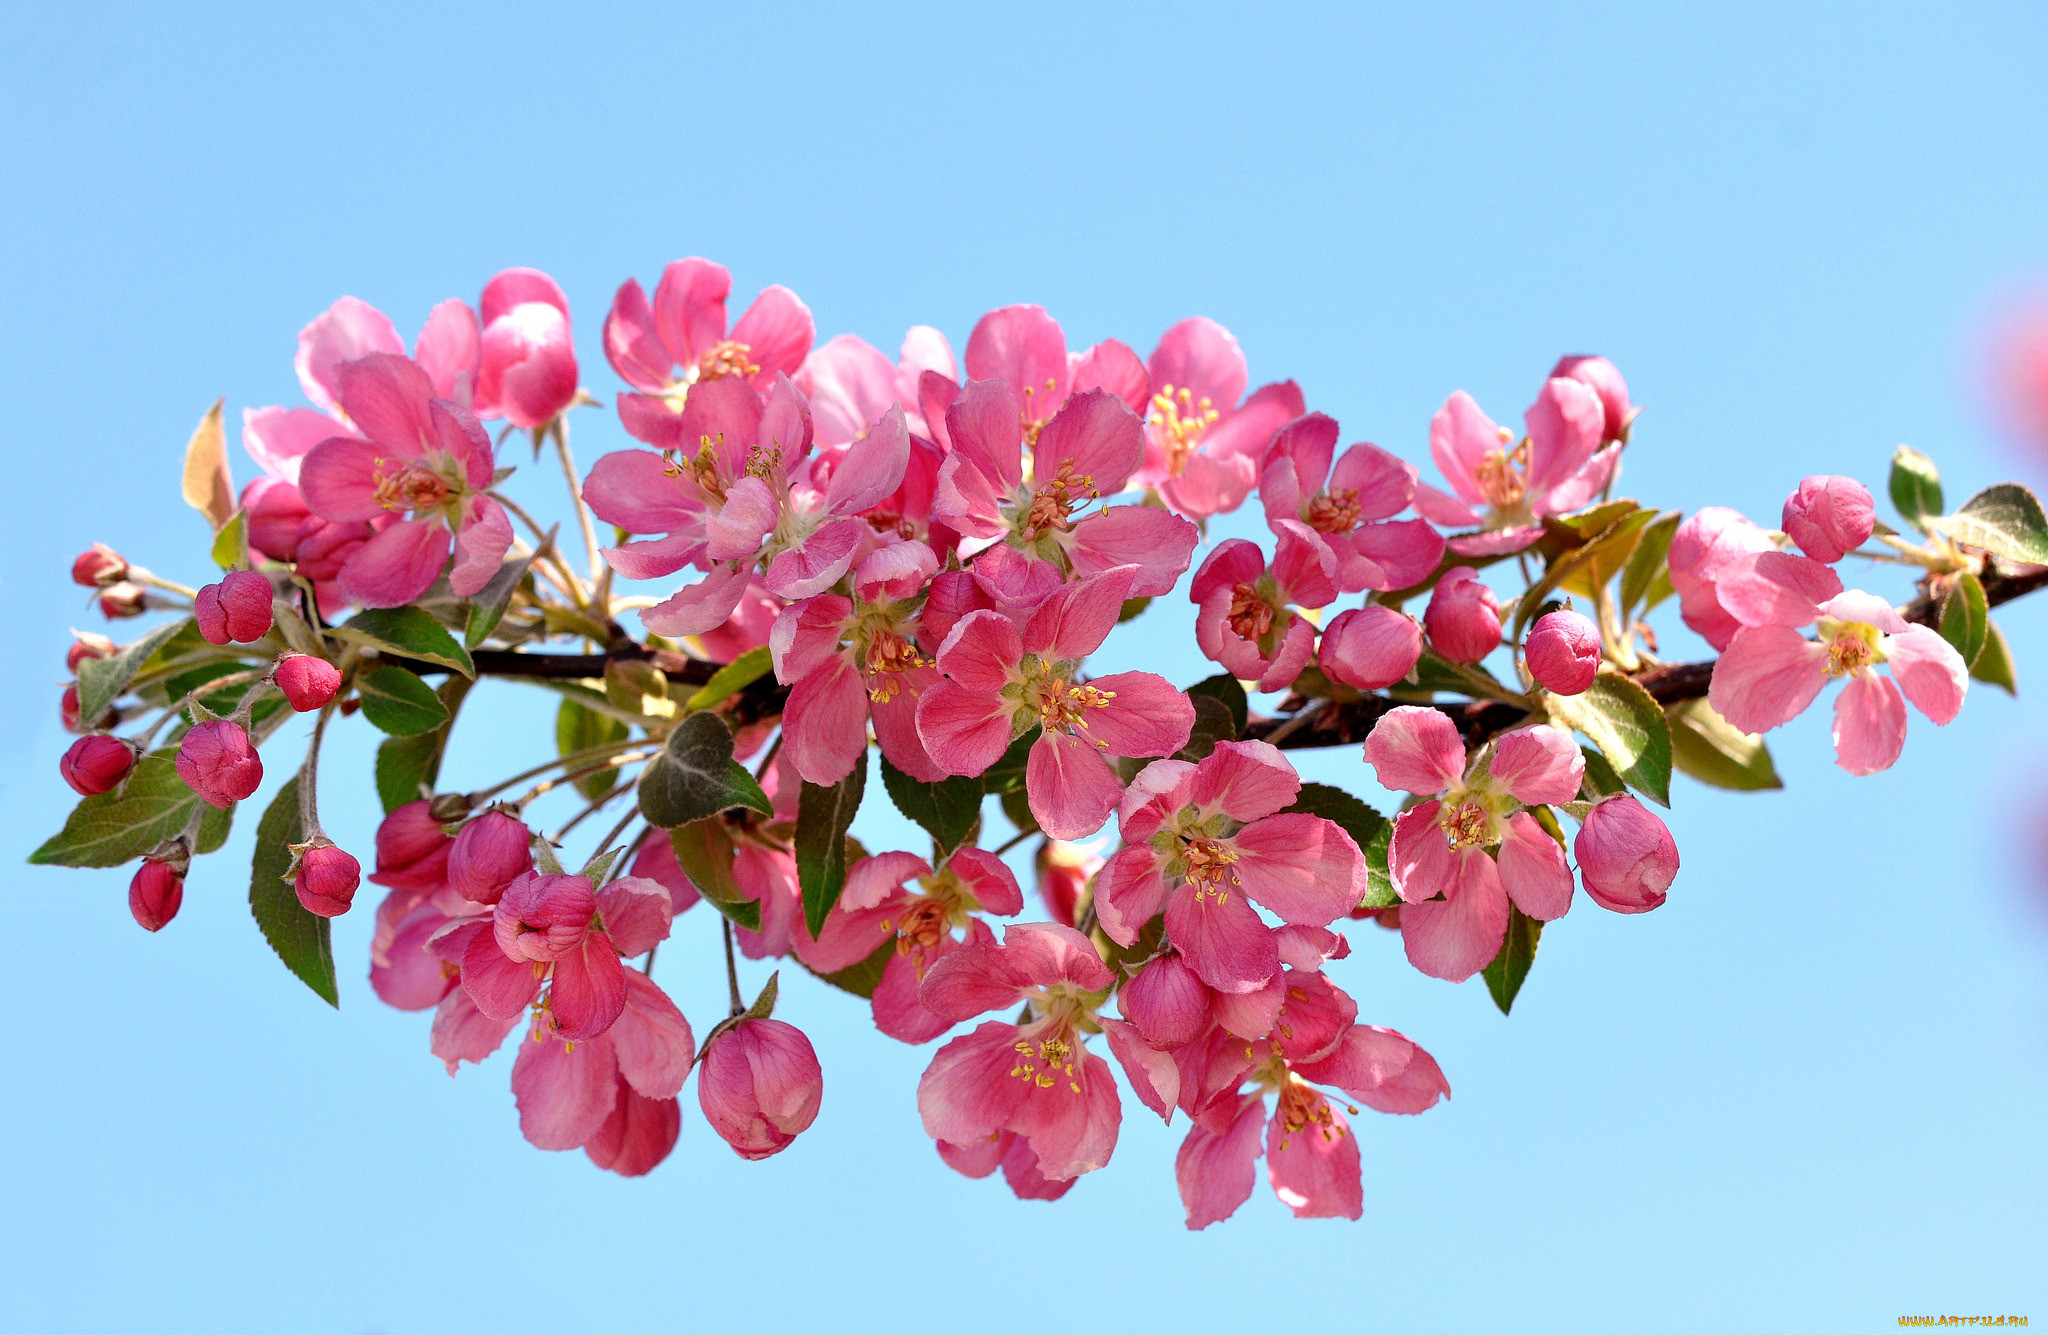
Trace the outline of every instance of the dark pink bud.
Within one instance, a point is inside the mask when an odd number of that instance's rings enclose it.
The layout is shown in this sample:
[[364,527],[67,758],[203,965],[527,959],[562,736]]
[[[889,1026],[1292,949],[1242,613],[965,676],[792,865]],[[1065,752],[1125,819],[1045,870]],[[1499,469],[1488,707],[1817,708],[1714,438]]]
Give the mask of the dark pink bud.
[[121,782],[133,767],[136,754],[127,743],[108,735],[100,734],[81,738],[68,749],[60,762],[60,772],[68,784],[81,795],[92,796],[109,791]]
[[308,519],[302,528],[297,549],[296,564],[299,574],[317,583],[331,581],[338,578],[342,564],[373,536],[374,531],[367,522],[334,523],[316,518]]
[[354,857],[334,844],[322,842],[307,849],[301,856],[295,879],[295,889],[300,903],[310,913],[330,919],[348,912],[360,881],[360,865]]
[[78,689],[75,683],[64,688],[60,698],[60,716],[65,730],[76,733],[80,730],[80,720],[79,715],[80,701]]
[[538,271],[518,269],[502,272],[487,285],[480,304],[484,323],[475,393],[475,409],[481,418],[503,417],[524,430],[542,426],[569,406],[578,388],[578,373],[566,301],[554,281]]
[[772,1019],[744,1019],[712,1039],[698,1069],[699,1104],[712,1127],[743,1159],[760,1160],[786,1149],[814,1120],[822,1100],[822,1072],[811,1043],[797,1027]]
[[532,868],[531,832],[521,821],[501,810],[488,811],[465,824],[455,838],[447,864],[447,883],[465,898],[481,904],[498,904],[509,884]]
[[1147,1043],[1160,1048],[1179,1047],[1193,1040],[1208,1028],[1210,1009],[1208,989],[1176,952],[1150,960],[1118,993],[1118,1004],[1124,1016],[1137,1027]]
[[1623,438],[1633,413],[1627,386],[1618,369],[1604,357],[1573,355],[1561,358],[1550,374],[1552,378],[1564,377],[1577,380],[1594,390],[1603,405],[1603,445]]
[[1445,658],[1461,664],[1476,664],[1499,646],[1501,629],[1496,594],[1480,580],[1472,567],[1454,567],[1444,574],[1433,591],[1424,619],[1432,647]]
[[1602,656],[1602,649],[1597,629],[1590,619],[1576,612],[1559,609],[1536,620],[1525,643],[1526,662],[1532,675],[1546,690],[1559,695],[1577,695],[1589,688],[1595,679]]
[[184,736],[176,761],[177,772],[189,787],[212,806],[226,808],[254,793],[261,784],[263,773],[262,761],[241,724],[227,720],[202,721]]
[[150,601],[146,591],[139,586],[128,582],[119,582],[104,588],[99,600],[99,606],[103,616],[111,620],[139,616],[150,609]]
[[1873,495],[1860,483],[1848,477],[1822,475],[1805,478],[1783,506],[1781,527],[1809,558],[1832,564],[1869,539],[1876,527]]
[[249,546],[274,560],[289,562],[297,559],[302,532],[311,516],[299,490],[294,484],[282,478],[262,477],[252,482],[242,493],[241,504],[247,515]]
[[1604,907],[1617,912],[1636,913],[1652,910],[1665,902],[1668,888],[1679,869],[1679,853],[1663,821],[1631,796],[1619,795],[1602,800],[1588,812],[1573,844],[1586,892]]
[[92,548],[77,557],[72,565],[72,578],[75,583],[88,588],[103,588],[126,579],[128,568],[126,560],[102,544],[95,544]]
[[1034,859],[1038,892],[1053,919],[1072,928],[1077,922],[1080,896],[1102,864],[1102,860],[1080,846],[1062,841],[1042,840]]
[[167,862],[145,859],[131,881],[129,892],[129,907],[136,922],[148,931],[157,932],[177,915],[182,901],[183,874]]
[[1362,690],[1380,690],[1403,679],[1414,669],[1422,650],[1422,628],[1412,617],[1387,607],[1374,605],[1340,612],[1325,629],[1318,652],[1318,666],[1329,679]]
[[223,645],[232,642],[251,643],[269,633],[272,625],[272,586],[262,575],[249,571],[229,572],[219,583],[202,586],[195,598],[194,615],[200,633],[210,644]]
[[493,923],[496,940],[506,956],[514,960],[553,961],[567,955],[583,942],[598,907],[590,879],[579,876],[527,873],[512,880],[497,902]]
[[372,882],[396,890],[435,890],[445,883],[446,866],[453,842],[431,811],[429,802],[423,799],[403,805],[390,813],[379,826],[375,838],[375,871],[369,878]]
[[310,655],[293,654],[280,658],[274,671],[273,680],[296,712],[307,712],[321,708],[332,700],[340,684],[341,674],[336,667],[322,659]]
[[107,637],[95,633],[74,631],[75,640],[66,653],[66,669],[75,674],[83,662],[89,659],[100,659],[114,656],[119,648]]

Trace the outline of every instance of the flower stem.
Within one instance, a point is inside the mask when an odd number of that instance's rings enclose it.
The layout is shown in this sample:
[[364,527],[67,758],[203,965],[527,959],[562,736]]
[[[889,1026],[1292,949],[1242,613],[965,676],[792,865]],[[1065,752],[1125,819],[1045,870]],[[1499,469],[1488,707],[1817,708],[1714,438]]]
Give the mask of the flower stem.
[[591,513],[583,498],[575,465],[570,451],[566,415],[558,415],[552,424],[551,432],[564,473],[567,487],[575,508],[586,545],[590,578],[594,582],[599,578],[603,563]]
[[732,922],[721,914],[724,952],[730,999],[730,1018],[736,1018],[743,1014],[746,1008],[742,1001],[737,976]]

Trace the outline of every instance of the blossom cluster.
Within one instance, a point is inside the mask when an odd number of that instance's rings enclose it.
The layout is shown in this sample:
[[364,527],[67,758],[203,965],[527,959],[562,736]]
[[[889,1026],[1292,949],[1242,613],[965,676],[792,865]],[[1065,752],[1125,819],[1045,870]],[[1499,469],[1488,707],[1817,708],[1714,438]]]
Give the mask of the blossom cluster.
[[[177,916],[189,867],[265,781],[260,746],[297,712],[315,715],[310,750],[259,826],[251,907],[286,965],[333,1002],[328,920],[351,911],[363,872],[318,820],[319,749],[330,721],[359,713],[380,731],[370,985],[392,1007],[434,1012],[428,1046],[452,1074],[517,1040],[510,1082],[526,1139],[637,1176],[672,1152],[692,1070],[706,1123],[744,1158],[782,1152],[820,1115],[823,1068],[806,1034],[777,1017],[779,974],[746,1003],[736,960],[784,959],[865,1002],[881,1035],[936,1049],[915,1094],[921,1126],[953,1169],[1049,1201],[1112,1157],[1127,1093],[1185,1134],[1175,1171],[1190,1227],[1225,1219],[1251,1195],[1261,1154],[1273,1192],[1299,1216],[1361,1216],[1358,1107],[1415,1115],[1450,1094],[1438,1062],[1402,1033],[1366,1022],[1329,967],[1352,956],[1346,921],[1395,930],[1414,969],[1455,983],[1478,975],[1507,1012],[1543,933],[1577,898],[1629,915],[1665,904],[1680,854],[1661,817],[1673,768],[1725,788],[1777,786],[1764,740],[1841,677],[1833,737],[1843,769],[1869,775],[1902,754],[1908,701],[1940,725],[1957,716],[1972,676],[2011,688],[2009,659],[1987,609],[2048,565],[2048,524],[2030,493],[2003,483],[1945,516],[1933,464],[1902,448],[1889,490],[1917,543],[1878,519],[1870,491],[1844,476],[1800,480],[1771,531],[1722,506],[1686,516],[1612,498],[1640,411],[1610,361],[1566,356],[1541,380],[1518,433],[1454,392],[1427,425],[1436,483],[1388,449],[1354,442],[1290,380],[1252,387],[1244,352],[1214,320],[1180,321],[1144,356],[1114,338],[1077,349],[1037,305],[991,310],[956,352],[936,328],[912,327],[895,358],[848,334],[819,343],[809,308],[773,285],[730,321],[727,270],[695,257],[618,288],[601,328],[620,427],[638,444],[575,466],[568,414],[590,407],[562,288],[522,268],[434,308],[410,350],[381,311],[344,297],[301,331],[295,365],[308,405],[246,410],[241,440],[262,476],[234,492],[215,410],[186,453],[185,497],[212,520],[218,581],[179,585],[97,545],[72,567],[109,619],[172,613],[126,646],[81,632],[67,657],[65,777],[85,802],[34,860],[101,867],[135,860],[130,910],[152,932]],[[464,695],[486,676],[525,677],[561,692],[553,759],[474,793],[435,786]],[[651,971],[674,918],[703,902],[719,915],[731,1005],[702,1042]],[[1147,669],[1096,675],[1088,663],[1120,624],[1183,587],[1212,677],[1185,688]],[[511,495],[504,442],[517,429],[559,456],[584,562]],[[875,748],[890,798],[933,848],[869,852],[851,836]],[[1342,745],[1401,806],[1389,818],[1338,786],[1303,782],[1286,751]],[[1650,614],[1665,601],[1721,656],[1702,671],[1660,661]],[[1921,592],[1905,608],[1842,583],[1848,559],[1916,569]],[[583,819],[633,798],[575,874],[559,854]],[[1257,499],[1264,533],[1207,540],[1210,524]],[[583,803],[552,835],[534,812],[557,791]],[[988,848],[983,821],[999,811],[1017,834]]]

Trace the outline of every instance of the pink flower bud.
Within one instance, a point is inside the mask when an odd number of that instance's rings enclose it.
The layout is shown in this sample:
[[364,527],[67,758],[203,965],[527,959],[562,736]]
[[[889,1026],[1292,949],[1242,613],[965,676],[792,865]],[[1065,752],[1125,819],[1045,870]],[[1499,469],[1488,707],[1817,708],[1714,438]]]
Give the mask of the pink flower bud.
[[447,863],[447,883],[465,898],[481,904],[498,904],[509,884],[532,868],[531,832],[521,821],[503,811],[487,811],[464,825],[454,840]]
[[195,597],[194,616],[201,636],[211,644],[222,645],[232,642],[251,643],[268,634],[273,623],[272,612],[273,589],[266,577],[251,571],[235,571],[227,574],[220,583],[203,586]]
[[1602,800],[1588,812],[1573,845],[1586,892],[1604,907],[1617,912],[1634,913],[1650,911],[1665,902],[1667,890],[1679,868],[1679,853],[1664,822],[1632,796],[1619,795]]
[[240,503],[247,515],[249,545],[254,550],[276,561],[287,562],[296,560],[303,532],[312,516],[297,486],[285,479],[265,476],[252,481],[243,491]]
[[334,523],[315,518],[308,520],[301,531],[296,558],[297,571],[307,579],[320,583],[336,580],[344,563],[374,535],[374,530],[365,522]]
[[1318,664],[1326,678],[1362,690],[1380,690],[1406,677],[1415,666],[1422,651],[1423,628],[1411,617],[1388,607],[1373,605],[1338,613],[1324,631],[1318,653]]
[[227,720],[202,721],[184,736],[176,761],[177,771],[186,784],[212,806],[225,809],[253,794],[261,784],[263,773],[262,761],[241,724]]
[[295,889],[300,903],[309,912],[328,919],[348,912],[360,881],[360,865],[354,857],[331,843],[321,842],[306,850],[301,856],[295,879]]
[[332,700],[340,684],[341,674],[336,667],[322,659],[306,654],[292,654],[279,659],[272,678],[296,712],[306,712],[321,708]]
[[1809,558],[1832,564],[1871,538],[1876,523],[1872,494],[1857,480],[1841,476],[1820,475],[1804,478],[1783,506],[1781,527]]
[[1162,1048],[1179,1047],[1193,1040],[1209,1026],[1210,1006],[1208,989],[1177,953],[1168,953],[1149,961],[1118,993],[1118,1003],[1124,1017],[1136,1026],[1149,1045]]
[[502,271],[486,287],[480,303],[484,327],[481,338],[481,357],[475,391],[475,409],[480,418],[503,417],[524,430],[542,426],[568,407],[577,392],[578,375],[566,299],[550,277],[528,268]]
[[128,568],[124,558],[102,544],[95,544],[92,548],[76,557],[72,567],[72,579],[76,584],[90,588],[103,588],[126,579]]
[[130,618],[141,615],[150,609],[150,599],[145,590],[136,584],[125,582],[119,582],[106,587],[98,600],[101,613],[109,620]]
[[80,731],[80,698],[76,683],[65,686],[60,697],[60,716],[63,726],[66,730],[74,733]]
[[179,911],[182,900],[183,875],[167,862],[145,859],[131,881],[129,892],[129,907],[134,918],[145,930],[156,932],[173,919]]
[[813,1123],[822,1099],[822,1072],[811,1043],[798,1028],[775,1019],[743,1019],[710,1041],[698,1073],[700,1106],[712,1127],[744,1159],[759,1160],[780,1152]]
[[1042,841],[1034,859],[1039,894],[1053,918],[1062,924],[1071,927],[1076,924],[1080,896],[1103,865],[1103,860],[1086,847],[1060,840],[1049,839]]
[[580,876],[528,873],[516,877],[504,890],[496,905],[493,927],[497,943],[509,959],[545,962],[561,959],[583,942],[598,907],[590,879]]
[[89,659],[100,659],[114,656],[118,650],[114,642],[104,636],[95,633],[74,631],[75,641],[66,652],[66,669],[75,674],[83,662]]
[[1595,679],[1602,656],[1602,647],[1597,629],[1590,619],[1576,612],[1559,609],[1536,620],[1525,643],[1525,658],[1531,674],[1546,690],[1559,695],[1577,695],[1588,689]]
[[1499,602],[1494,592],[1481,581],[1472,567],[1454,567],[1444,574],[1433,591],[1424,619],[1432,647],[1444,657],[1456,663],[1475,664],[1487,656],[1500,642]]
[[400,806],[382,821],[375,836],[375,871],[369,878],[372,882],[395,890],[419,891],[437,889],[445,883],[446,868],[453,842],[431,811],[429,802],[423,799]]
[[92,796],[109,791],[121,782],[134,766],[135,752],[127,743],[108,735],[99,734],[81,738],[68,749],[60,762],[60,772],[67,783],[81,795]]
[[1622,439],[1633,414],[1627,386],[1618,369],[1604,357],[1573,355],[1561,358],[1550,374],[1552,378],[1564,377],[1576,380],[1593,389],[1601,401],[1603,409],[1603,444]]

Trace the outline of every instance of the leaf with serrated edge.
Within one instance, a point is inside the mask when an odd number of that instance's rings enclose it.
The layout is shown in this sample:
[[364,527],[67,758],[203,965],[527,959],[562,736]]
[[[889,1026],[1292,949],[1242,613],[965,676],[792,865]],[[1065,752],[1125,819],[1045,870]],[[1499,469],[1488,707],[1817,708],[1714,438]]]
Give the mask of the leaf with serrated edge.
[[1735,791],[1775,790],[1783,787],[1762,737],[1742,732],[1724,720],[1704,698],[1673,705],[1667,711],[1675,767],[1707,785]]
[[771,816],[774,810],[756,781],[733,761],[732,734],[724,721],[713,713],[697,713],[686,718],[671,731],[661,752],[648,761],[639,781],[638,801],[642,813],[652,825],[670,829],[741,805]]
[[804,782],[801,788],[794,848],[806,921],[814,939],[823,929],[825,920],[842,894],[847,866],[846,836],[862,799],[866,774],[865,756],[844,780],[828,788]]
[[157,626],[143,634],[112,657],[81,660],[78,674],[78,714],[83,727],[97,719],[122,695],[141,667],[157,650],[192,622],[187,619]]
[[466,649],[431,615],[417,606],[386,609],[367,609],[359,612],[347,622],[332,628],[330,633],[346,641],[386,653],[440,664],[470,677],[475,675],[474,663]]
[[448,712],[436,692],[417,676],[401,667],[382,665],[358,677],[355,684],[363,716],[374,726],[390,736],[407,737],[433,731],[448,720]]
[[440,728],[412,737],[390,737],[379,745],[374,764],[374,779],[381,804],[386,814],[423,796],[422,789],[431,787],[437,778],[440,762],[455,715],[472,684],[470,679],[451,673],[436,693],[450,717]]
[[252,914],[267,942],[289,970],[331,1006],[339,1007],[329,920],[303,908],[288,874],[293,858],[290,846],[303,841],[299,802],[298,779],[296,775],[281,788],[258,823],[249,898]]
[[1574,550],[1553,560],[1541,578],[1519,600],[1513,629],[1518,635],[1527,618],[1525,612],[1534,610],[1550,593],[1574,575],[1612,557],[1612,565],[1617,569],[1632,550],[1641,529],[1655,516],[1655,512],[1637,507],[1622,514],[1596,535]]
[[1603,671],[1586,692],[1576,696],[1548,696],[1545,702],[1552,719],[1586,734],[1599,747],[1618,775],[1653,801],[1668,807],[1672,755],[1669,728],[1661,708],[1638,683],[1621,674]]
[[718,670],[707,683],[688,699],[687,708],[692,712],[710,709],[742,690],[772,669],[772,657],[767,647],[761,646],[749,650]]
[[1929,524],[1955,541],[1976,547],[2011,560],[2029,564],[2048,564],[2048,515],[2044,515],[2040,500],[2027,488],[2017,483],[2000,483],[1982,490],[1970,498],[1954,514],[1928,520]]
[[1533,963],[1543,925],[1541,921],[1527,916],[1511,903],[1508,924],[1501,950],[1483,971],[1489,992],[1503,1015],[1508,1015]]
[[1974,665],[1987,640],[1989,621],[1986,595],[1979,578],[1968,570],[1957,574],[1943,602],[1940,621],[1940,633],[1962,658],[1966,665]]
[[916,780],[893,765],[885,756],[881,762],[884,786],[897,810],[933,837],[940,859],[950,855],[968,835],[979,817],[984,794],[981,779],[958,775],[933,784]]
[[208,854],[226,841],[232,821],[232,810],[210,807],[178,777],[175,766],[177,748],[171,745],[141,757],[124,783],[112,791],[82,799],[69,814],[63,830],[43,843],[28,859],[31,864],[79,867],[115,867],[140,857],[181,833],[197,808],[205,807],[194,852]]

